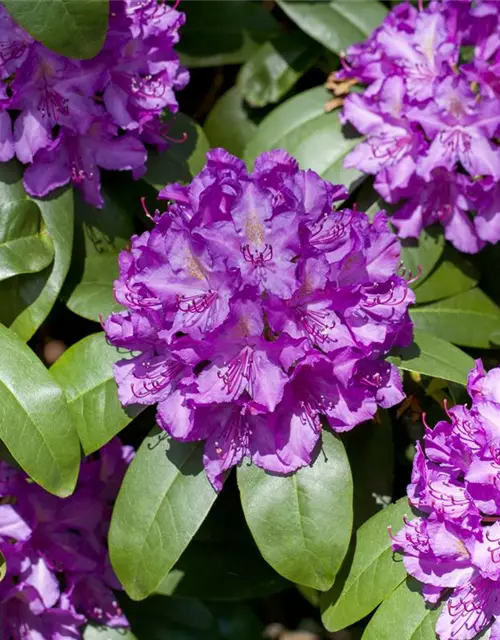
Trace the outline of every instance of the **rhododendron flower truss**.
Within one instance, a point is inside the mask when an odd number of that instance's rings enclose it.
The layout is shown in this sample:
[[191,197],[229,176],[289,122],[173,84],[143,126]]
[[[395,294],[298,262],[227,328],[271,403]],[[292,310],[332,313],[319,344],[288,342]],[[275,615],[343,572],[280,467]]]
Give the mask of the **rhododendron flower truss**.
[[93,456],[84,459],[75,493],[70,498],[61,499],[47,493],[24,474],[1,460],[0,465],[0,550],[6,560],[7,574],[0,584],[0,636],[3,640],[22,639],[76,639],[82,637],[82,626],[88,622],[109,627],[128,627],[128,623],[112,591],[121,589],[110,565],[106,543],[106,539],[113,503],[133,452],[129,447],[123,447],[116,438]]
[[251,175],[241,161],[219,148],[208,153],[205,169],[188,185],[168,185],[159,195],[169,203],[165,212],[154,216],[154,229],[131,239],[130,249],[120,255],[120,277],[115,284],[115,296],[127,310],[110,316],[105,325],[109,343],[132,352],[134,357],[120,361],[115,369],[121,403],[158,405],[157,423],[178,440],[205,440],[204,464],[214,488],[221,489],[226,471],[246,458],[272,472],[288,474],[313,461],[320,441],[322,418],[336,431],[345,431],[374,416],[378,407],[391,407],[403,398],[400,375],[383,357],[396,345],[406,345],[412,340],[408,309],[414,298],[406,280],[399,274],[401,246],[388,228],[385,213],[379,212],[370,223],[366,215],[356,210],[334,208],[347,195],[343,187],[329,184],[312,171],[300,171],[296,161],[283,151],[266,152],[257,159]]
[[[401,203],[392,220],[401,237],[418,237],[422,228],[438,222],[444,227],[446,238],[461,251],[475,254],[486,242],[497,243],[500,239],[500,202],[492,185],[500,179],[500,149],[497,141],[500,128],[500,15],[497,2],[486,0],[479,2],[450,0],[442,3],[434,0],[424,9],[419,10],[409,3],[398,4],[366,42],[348,48],[342,71],[336,73],[331,85],[337,93],[347,89],[357,82],[365,86],[364,94],[354,93],[345,98],[342,119],[351,123],[366,137],[346,158],[345,165],[376,176],[375,188],[390,203]],[[468,50],[473,52],[471,59],[464,53]]]
[[173,48],[179,39],[178,29],[184,24],[185,16],[166,3],[155,0],[111,0],[109,29],[106,41],[100,53],[92,60],[71,60],[50,51],[15,24],[0,3],[0,162],[16,157],[29,166],[24,177],[25,189],[33,196],[44,196],[56,188],[70,182],[81,189],[86,200],[93,205],[102,206],[103,202],[100,189],[100,169],[117,170],[132,170],[137,177],[144,172],[147,156],[146,143],[165,148],[167,144],[166,127],[160,118],[163,111],[177,112],[178,108],[175,92],[187,85],[188,73],[180,67],[178,57]]
[[470,372],[467,387],[472,400],[472,407],[456,406],[448,411],[449,420],[440,422],[432,429],[427,426],[423,446],[418,445],[414,463],[412,481],[408,488],[409,502],[424,515],[406,523],[404,528],[393,539],[393,547],[404,554],[404,563],[409,573],[423,583],[423,596],[431,605],[445,599],[436,629],[441,640],[472,640],[491,624],[490,638],[500,639],[500,433],[498,428],[500,417],[500,367],[486,374],[479,360],[474,369]]

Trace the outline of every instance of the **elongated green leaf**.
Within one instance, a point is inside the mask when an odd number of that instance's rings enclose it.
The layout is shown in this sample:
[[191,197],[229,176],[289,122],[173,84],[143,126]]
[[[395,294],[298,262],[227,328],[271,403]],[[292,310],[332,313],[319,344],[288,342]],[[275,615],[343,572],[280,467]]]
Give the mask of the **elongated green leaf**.
[[258,127],[250,116],[250,110],[245,103],[239,87],[235,86],[227,91],[217,102],[209,114],[204,125],[204,131],[212,147],[221,147],[237,156],[242,156],[246,145],[253,137]]
[[142,444],[124,479],[114,510],[109,537],[111,560],[116,573],[128,594],[134,599],[140,600],[146,597],[156,589],[177,561],[202,523],[215,500],[217,495],[207,479],[201,461],[202,443],[181,443],[168,439],[165,433],[155,428]]
[[101,626],[87,625],[83,633],[83,640],[136,640],[136,637],[130,629],[118,628],[113,628]]
[[85,338],[68,349],[51,368],[51,373],[61,386],[65,393],[70,411],[74,419],[85,454],[93,453],[106,444],[129,423],[142,407],[138,407],[133,411],[122,408],[118,398],[117,387],[113,374],[113,364],[122,358],[116,349],[107,344],[104,333],[98,333]]
[[243,96],[252,107],[263,107],[269,104],[278,102],[295,84],[300,77],[313,65],[320,55],[321,47],[301,31],[284,34],[277,39],[266,42],[241,68],[238,77],[238,86]]
[[222,0],[191,0],[184,7],[187,17],[181,40],[178,46],[182,62],[189,67],[204,67],[243,63],[256,52],[261,44],[278,35],[281,31],[280,26],[270,13],[259,4],[245,0],[233,0],[229,2]]
[[37,482],[47,490],[61,496],[67,496],[72,492],[77,478],[80,457],[79,444],[76,429],[68,410],[62,390],[33,352],[10,330],[0,325],[0,425],[0,437],[21,467]]
[[54,251],[49,238],[46,233],[40,230],[40,212],[35,203],[26,199],[20,207],[18,203],[11,203],[9,214],[5,210],[5,206],[0,217],[0,280],[25,273],[34,273],[41,271],[51,263],[54,256]]
[[432,609],[427,606],[419,590],[418,583],[409,577],[385,600],[375,614],[365,630],[361,640],[421,640],[436,640],[435,626],[439,613],[439,609]]
[[490,348],[494,347],[489,336],[500,329],[500,308],[493,302],[477,287],[466,292],[431,304],[419,306],[410,310],[410,315],[416,327],[428,333],[461,346],[485,348]]
[[372,611],[404,580],[407,574],[402,561],[393,557],[388,527],[392,527],[396,533],[403,527],[403,516],[408,515],[411,519],[412,513],[406,496],[375,515],[358,529],[353,560],[339,598],[333,601],[331,592],[322,595],[322,622],[329,631],[337,631],[351,625],[364,617]]
[[53,51],[68,57],[83,59],[92,58],[98,54],[104,43],[108,26],[108,17],[109,5],[107,0],[4,0],[5,7],[16,21],[37,40]]
[[445,243],[443,234],[439,231],[435,229],[423,231],[418,240],[408,239],[402,240],[402,251],[401,256],[405,269],[413,276],[418,276],[411,288],[418,289],[430,274],[438,262],[444,250]]
[[416,302],[420,304],[442,299],[467,291],[476,285],[478,281],[478,273],[470,262],[461,254],[450,247],[446,247],[442,257],[436,268],[431,274],[416,290]]
[[123,309],[115,300],[113,290],[114,280],[118,278],[118,254],[105,253],[100,255],[91,255],[85,260],[84,271],[80,281],[74,289],[66,303],[69,309],[81,316],[90,320],[99,321],[101,316],[105,318],[111,313]]
[[312,169],[331,182],[352,187],[363,178],[361,173],[355,170],[344,169],[343,162],[348,152],[352,150],[361,139],[353,130],[342,126],[336,112],[324,113],[324,105],[330,96],[323,87],[318,87],[295,96],[274,110],[262,121],[256,134],[246,148],[244,157],[248,164],[252,164],[260,153],[273,149],[283,148],[296,158],[303,169]]
[[387,358],[401,369],[451,381],[462,385],[466,383],[468,372],[475,365],[472,358],[452,344],[422,330],[414,329],[414,342],[408,347],[399,350],[397,354]]
[[306,33],[332,51],[339,54],[344,51],[350,45],[365,40],[371,33],[380,24],[387,14],[386,8],[376,0],[358,0],[354,2],[350,0],[311,1],[307,2],[278,0],[278,4],[293,21]]
[[352,478],[344,447],[339,439],[330,432],[324,431],[323,436],[323,450],[311,467],[306,467],[287,477],[272,475],[257,467],[244,465],[238,469],[238,484],[246,520],[255,541],[263,556],[278,573],[295,582],[322,590],[330,588],[346,554],[352,529]]
[[27,195],[22,184],[22,172],[20,167],[16,162],[0,163],[0,280],[21,274],[34,273],[39,272],[50,264],[54,255],[53,247],[46,231],[41,229],[41,217],[39,208]]
[[[173,182],[188,182],[204,167],[206,160],[206,153],[209,149],[209,144],[202,129],[194,120],[182,114],[178,114],[169,131],[169,137],[178,141],[171,144],[165,152],[150,152],[148,157],[147,170],[144,180],[159,191],[166,185]],[[184,135],[186,139],[182,142]]]
[[71,188],[57,191],[43,200],[33,199],[40,209],[46,229],[51,238],[55,253],[54,261],[47,278],[33,283],[37,289],[36,298],[23,309],[11,324],[11,328],[24,340],[30,339],[49,313],[58,297],[69,269],[71,258],[73,235],[73,196]]

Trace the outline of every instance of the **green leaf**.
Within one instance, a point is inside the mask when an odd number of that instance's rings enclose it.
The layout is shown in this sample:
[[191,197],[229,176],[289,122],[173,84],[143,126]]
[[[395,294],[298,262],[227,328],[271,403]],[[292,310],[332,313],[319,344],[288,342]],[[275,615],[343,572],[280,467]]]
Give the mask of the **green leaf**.
[[4,5],[13,18],[37,40],[55,52],[71,58],[86,59],[92,58],[98,54],[104,43],[108,27],[108,18],[109,4],[107,0],[4,0]]
[[[35,203],[29,203],[33,205],[26,208],[23,215],[18,217],[13,225],[7,231],[13,235],[9,238],[3,237],[0,241],[0,281],[16,275],[40,272],[51,263],[54,256],[53,248],[47,235],[33,229],[31,223],[35,220],[31,215],[38,215]],[[6,231],[5,226],[9,224],[10,220],[0,217],[4,228],[0,230],[0,234]]]
[[436,640],[435,626],[440,613],[439,609],[432,609],[427,606],[419,590],[418,583],[409,577],[384,601],[367,626],[361,640],[412,640]]
[[20,167],[16,162],[0,163],[0,281],[16,275],[39,272],[50,264],[54,255],[52,244],[45,230],[41,229],[41,220],[40,211],[36,204],[27,196],[22,183],[22,172]]
[[239,88],[235,86],[226,91],[216,103],[209,114],[204,125],[204,131],[212,147],[221,147],[233,154],[242,157],[246,144],[253,138],[258,126],[252,119]]
[[238,484],[246,520],[254,539],[264,558],[275,570],[289,580],[321,590],[330,588],[341,565],[348,548],[352,526],[352,478],[344,446],[338,438],[329,431],[323,431],[323,449],[312,466],[303,468],[288,477],[272,475],[254,465],[250,466],[244,465],[238,468]]
[[99,333],[84,338],[64,352],[51,368],[51,373],[61,386],[65,393],[70,411],[74,419],[85,454],[91,454],[103,446],[131,422],[143,407],[138,405],[134,410],[122,408],[117,393],[117,387],[113,374],[113,364],[122,358],[117,349],[107,344],[104,333]]
[[417,328],[433,335],[461,346],[484,348],[493,348],[489,336],[500,329],[500,308],[493,302],[477,287],[468,291],[431,304],[419,306],[410,310],[411,318]]
[[393,528],[395,533],[402,529],[404,515],[413,516],[406,496],[375,515],[357,530],[354,557],[339,597],[332,601],[332,592],[322,595],[322,622],[329,631],[338,631],[353,624],[370,613],[404,580],[407,574],[403,562],[394,559],[388,527]]
[[333,0],[329,2],[319,1],[290,1],[278,0],[278,4],[293,21],[306,33],[330,50],[338,54],[342,53],[350,45],[365,40],[387,15],[387,10],[378,0]]
[[101,626],[87,625],[83,633],[83,640],[137,640],[137,639],[130,629],[118,628],[113,628]]
[[414,341],[410,346],[399,350],[396,355],[387,359],[397,365],[400,369],[414,372],[462,384],[466,383],[468,372],[474,365],[474,360],[468,355],[450,343],[424,331],[414,328]]
[[321,47],[302,32],[298,31],[284,34],[278,38],[267,42],[241,67],[237,82],[242,95],[252,107],[263,107],[269,104],[278,102],[295,84],[304,73],[316,62],[321,52]]
[[302,169],[312,169],[321,175],[324,179],[336,184],[344,184],[352,189],[356,185],[364,178],[359,171],[343,168],[344,157],[360,142],[361,138],[352,129],[342,126],[336,112],[324,113],[324,105],[331,96],[323,87],[318,87],[297,95],[275,109],[262,121],[255,135],[246,148],[244,157],[248,164],[252,164],[260,153],[273,149],[284,149],[297,159]]
[[101,316],[105,318],[113,312],[119,311],[124,308],[115,300],[113,290],[113,281],[118,278],[118,254],[105,253],[101,255],[90,255],[85,261],[83,274],[80,281],[75,287],[66,303],[69,309],[75,313],[90,320],[99,321]]
[[33,352],[10,330],[0,325],[0,405],[4,419],[0,421],[0,436],[12,455],[22,468],[38,483],[50,492],[63,497],[70,495],[74,488],[79,470],[80,452],[76,429],[71,419],[62,389],[60,387]]
[[203,445],[199,443],[182,443],[166,438],[167,434],[155,428],[142,444],[126,475],[115,505],[109,537],[111,561],[118,577],[129,595],[136,600],[144,599],[155,590],[177,561],[204,520],[217,496],[206,476],[201,462]]
[[245,0],[233,0],[229,2],[222,0],[213,0],[209,3],[204,0],[190,0],[184,8],[187,19],[178,48],[181,55],[181,60],[187,67],[206,67],[230,64],[241,64],[250,58],[264,42],[279,35],[281,28],[272,15],[259,4]]
[[[26,307],[21,310],[10,326],[24,341],[29,340],[47,317],[58,297],[69,269],[71,260],[73,236],[73,194],[71,189],[55,190],[55,192],[43,200],[32,198],[39,208],[47,231],[51,238],[55,253],[53,264],[47,276],[43,274],[36,280],[32,278],[28,281],[24,281],[28,290],[26,297],[29,301]],[[13,282],[13,286],[17,288],[18,284]]]
[[[209,149],[209,143],[202,129],[194,120],[182,114],[178,114],[168,133],[171,138],[178,141],[171,143],[168,149],[163,152],[149,151],[147,166],[147,172],[143,179],[158,191],[173,182],[190,182],[194,176],[201,171],[205,165],[206,159],[206,154]],[[185,135],[185,141],[181,141]]]
[[478,273],[470,261],[457,251],[447,246],[436,268],[431,274],[416,290],[416,300],[417,304],[427,303],[449,297],[467,291],[476,285],[478,281]]
[[444,236],[441,231],[434,228],[423,230],[418,240],[410,239],[403,239],[401,242],[402,246],[401,259],[408,273],[418,277],[412,286],[413,289],[418,289],[430,274],[438,262],[443,252],[445,244]]

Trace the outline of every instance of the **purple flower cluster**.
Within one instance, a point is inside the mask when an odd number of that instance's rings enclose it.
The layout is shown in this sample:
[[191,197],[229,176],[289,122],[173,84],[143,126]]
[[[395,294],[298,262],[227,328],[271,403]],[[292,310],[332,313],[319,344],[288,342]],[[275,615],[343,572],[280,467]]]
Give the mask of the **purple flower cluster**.
[[109,30],[103,50],[92,60],[72,60],[51,52],[16,24],[0,4],[0,162],[16,157],[28,166],[24,178],[25,189],[33,196],[44,196],[55,188],[71,182],[82,190],[86,200],[93,205],[102,206],[103,200],[100,191],[100,168],[111,170],[132,170],[137,178],[144,171],[147,154],[145,143],[166,147],[166,131],[160,117],[163,110],[177,111],[178,107],[174,91],[183,88],[188,80],[188,73],[180,67],[178,57],[173,48],[179,39],[178,29],[184,24],[185,16],[163,2],[155,0],[111,0]]
[[408,522],[393,540],[394,550],[404,552],[404,563],[409,573],[423,583],[423,595],[428,602],[434,604],[447,595],[436,629],[441,640],[471,640],[493,621],[490,640],[500,640],[500,367],[486,374],[479,360],[470,373],[467,387],[472,400],[471,408],[457,405],[448,411],[449,421],[441,421],[432,430],[427,427],[424,439],[424,448],[418,445],[414,463],[412,481],[408,488],[409,502],[425,515]]
[[25,474],[0,461],[0,550],[6,559],[7,573],[0,585],[0,639],[5,640],[76,640],[81,638],[80,627],[90,621],[112,627],[127,627],[128,623],[119,607],[112,590],[121,588],[109,562],[106,541],[112,506],[133,451],[115,439],[101,450],[99,454],[83,460],[75,493],[68,499],[56,498],[31,481]]
[[347,198],[344,188],[324,181],[315,172],[299,170],[297,162],[283,151],[264,153],[257,160],[250,176],[243,162],[220,148],[207,153],[207,165],[188,186],[168,185],[159,196],[171,202],[165,214],[156,214],[154,230],[132,238],[130,250],[120,255],[120,278],[115,284],[115,298],[128,309],[110,316],[105,327],[110,344],[133,351],[135,357],[118,362],[115,372],[122,404],[158,404],[157,423],[178,440],[205,440],[204,464],[211,483],[219,490],[227,471],[246,457],[271,472],[289,473],[311,462],[320,436],[322,415],[334,431],[345,431],[374,416],[378,406],[389,407],[403,399],[399,371],[382,359],[394,345],[406,345],[412,338],[407,308],[414,298],[406,280],[396,273],[400,264],[400,247],[396,237],[388,230],[386,214],[379,212],[370,223],[366,215],[354,209],[335,210],[333,203]]
[[432,1],[428,7],[419,11],[409,3],[399,4],[367,41],[349,48],[343,70],[335,75],[339,91],[356,80],[365,85],[364,92],[349,95],[344,102],[343,119],[353,124],[367,138],[346,157],[346,165],[376,176],[375,188],[390,203],[404,202],[392,219],[401,237],[418,237],[422,228],[435,223],[443,224],[446,237],[461,252],[476,253],[488,242],[495,243],[500,240],[500,152],[498,141],[500,126],[500,14],[497,1],[446,0],[442,2]]

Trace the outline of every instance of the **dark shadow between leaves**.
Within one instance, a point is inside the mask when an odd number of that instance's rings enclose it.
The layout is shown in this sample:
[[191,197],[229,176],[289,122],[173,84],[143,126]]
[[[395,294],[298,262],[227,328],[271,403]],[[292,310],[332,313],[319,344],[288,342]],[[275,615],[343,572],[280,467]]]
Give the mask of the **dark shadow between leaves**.
[[9,162],[5,162],[1,163],[0,176],[0,182],[9,185],[13,185],[20,181],[22,177],[23,170],[21,164],[15,160]]
[[204,522],[160,588],[158,592],[179,597],[191,597],[224,602],[259,597],[278,592],[290,587],[291,583],[274,571],[262,557],[254,541],[246,523],[234,474],[227,478],[223,489]]
[[[135,231],[132,215],[124,208],[117,204],[104,187],[103,191],[104,203],[103,209],[98,209],[84,202],[81,194],[75,193],[75,221],[80,227],[85,226],[89,242],[91,242],[96,253],[113,252],[118,252]],[[129,200],[127,209],[132,205]],[[136,204],[140,208],[139,199]]]
[[143,179],[150,185],[157,186],[175,182],[190,182],[192,178],[188,161],[198,144],[199,134],[194,122],[180,114],[174,119],[164,119],[168,129],[168,138],[172,140],[167,150],[160,152],[152,149],[148,151],[147,171]]
[[479,279],[480,275],[479,271],[474,265],[464,254],[460,253],[449,246],[445,245],[442,257],[435,269],[439,266],[442,260],[448,260],[454,264],[463,274],[472,279]]
[[343,137],[347,139],[358,139],[362,136],[361,135],[358,130],[349,123],[347,123],[343,125],[341,129]]
[[318,4],[324,4],[328,5],[332,4],[332,0],[287,0],[287,4],[311,4],[309,5]]
[[184,9],[187,15],[186,25],[183,30],[183,35],[178,47],[181,53],[196,57],[211,58],[226,54],[238,54],[245,46],[248,39],[261,44],[273,37],[279,32],[279,25],[271,15],[256,3],[236,1],[228,2],[224,0],[190,0]]
[[346,581],[351,569],[356,548],[357,538],[353,533],[349,546],[349,547],[343,562],[332,586],[329,591],[323,592],[320,599],[320,606],[322,614],[329,608],[335,605],[343,590]]
[[270,43],[276,52],[286,63],[289,67],[298,73],[302,74],[304,69],[304,60],[311,58],[311,50],[318,51],[318,57],[321,50],[321,46],[311,38],[302,32],[298,31],[293,33],[288,32],[270,41]]

